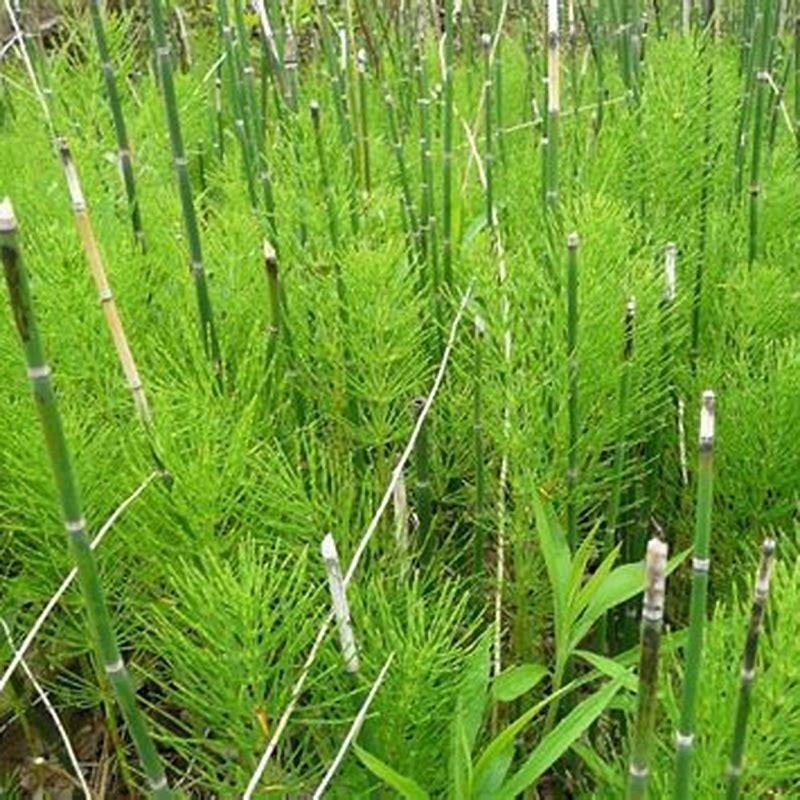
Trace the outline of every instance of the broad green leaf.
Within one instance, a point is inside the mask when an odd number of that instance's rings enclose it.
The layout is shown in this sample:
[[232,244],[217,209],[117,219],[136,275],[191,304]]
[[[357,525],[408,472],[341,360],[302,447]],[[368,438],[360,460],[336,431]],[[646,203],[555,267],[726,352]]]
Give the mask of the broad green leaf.
[[589,651],[578,649],[574,654],[586,661],[602,674],[609,678],[618,680],[626,689],[635,692],[638,690],[638,682],[636,677],[631,670],[614,659]]
[[424,790],[412,779],[398,773],[382,761],[354,743],[353,748],[357,756],[370,771],[407,800],[429,800],[429,794]]
[[624,772],[620,770],[619,765],[613,760],[609,762],[599,755],[593,747],[581,741],[576,741],[571,748],[584,762],[592,773],[606,786],[617,792],[616,796],[622,797],[625,791]]
[[510,749],[513,749],[516,738],[523,729],[551,702],[575,688],[576,683],[573,681],[534,705],[506,727],[485,749],[475,764],[473,776],[473,782],[475,786],[481,786],[486,779],[487,773],[491,771],[500,757]]
[[496,796],[496,800],[513,800],[528,787],[532,785],[562,756],[605,709],[620,689],[620,682],[612,681],[579,704],[540,742],[520,769],[501,787]]
[[600,525],[599,520],[584,538],[573,559],[569,582],[568,595],[568,601],[571,607],[573,604],[573,600],[580,589],[587,565],[594,551],[594,541]]
[[514,748],[513,743],[503,751],[498,752],[489,761],[485,769],[481,772],[480,781],[474,784],[471,797],[475,800],[493,800],[507,774],[514,757]]
[[461,683],[457,696],[455,714],[452,725],[451,738],[452,743],[450,767],[454,787],[463,787],[469,783],[471,772],[471,755],[482,724],[487,704],[490,672],[490,656],[491,636],[487,632],[467,658]]
[[[589,600],[585,611],[573,628],[569,650],[571,651],[577,647],[596,621],[609,610],[632,598],[643,591],[645,578],[643,562],[621,565],[612,571],[597,587],[595,592]],[[687,550],[670,560],[667,567],[668,575],[687,557],[689,551]]]
[[461,246],[465,251],[472,243],[483,229],[485,228],[487,223],[486,218],[487,214],[481,211],[469,224],[464,232],[461,244]]
[[576,598],[572,605],[570,610],[573,615],[572,622],[580,616],[584,610],[612,570],[619,554],[622,544],[618,543],[605,557],[578,593]]
[[493,683],[492,692],[495,699],[502,702],[510,702],[532,689],[548,674],[547,668],[540,664],[523,664],[509,667],[497,676]]
[[539,497],[538,492],[534,491],[534,504],[539,545],[544,559],[553,595],[554,611],[554,621],[557,650],[561,651],[566,644],[568,633],[568,594],[571,569],[571,558],[566,536],[550,507]]

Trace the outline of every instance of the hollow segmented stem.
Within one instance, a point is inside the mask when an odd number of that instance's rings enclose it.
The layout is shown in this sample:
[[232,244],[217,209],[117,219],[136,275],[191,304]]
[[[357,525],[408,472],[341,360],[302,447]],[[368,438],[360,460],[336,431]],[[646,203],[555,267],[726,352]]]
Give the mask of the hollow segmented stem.
[[452,200],[453,132],[454,98],[453,73],[454,67],[454,0],[445,0],[444,7],[444,96],[443,119],[443,153],[442,176],[443,201],[442,210],[443,215],[442,224],[443,240],[442,244],[443,260],[443,278],[445,289],[453,286],[453,256],[452,223],[453,219]]
[[571,233],[567,240],[567,349],[569,438],[568,448],[567,489],[568,496],[567,511],[567,536],[571,548],[575,547],[577,539],[577,511],[575,494],[579,476],[578,442],[579,436],[579,369],[577,348],[578,340],[578,258],[579,238],[577,233]]
[[771,18],[770,3],[766,3],[764,14],[757,14],[756,30],[760,30],[760,35],[755,64],[756,98],[754,111],[752,149],[749,190],[748,263],[752,265],[758,253],[758,229],[761,186],[760,182],[761,172],[761,156],[764,122],[764,110],[768,100],[769,84]]
[[473,572],[476,576],[484,572],[485,541],[487,532],[486,507],[486,491],[483,414],[482,390],[483,386],[483,351],[486,326],[482,316],[476,314],[474,322],[473,399],[473,431],[475,466],[475,522]]
[[682,692],[679,724],[677,734],[676,774],[674,788],[674,800],[687,800],[691,795],[691,783],[697,699],[700,679],[707,601],[708,579],[710,564],[710,543],[713,485],[713,458],[715,415],[715,397],[713,391],[705,391],[703,395],[700,415],[698,481],[695,532],[692,565],[693,569],[690,608],[690,617],[686,655],[686,665]]
[[135,239],[143,251],[146,246],[132,163],[132,156],[124,117],[117,87],[115,68],[108,51],[101,9],[99,0],[90,0],[90,15],[102,68],[106,91],[111,111],[118,151],[119,163],[123,179],[131,222]]
[[665,588],[668,546],[659,539],[653,538],[648,542],[645,566],[646,579],[642,613],[637,713],[633,733],[627,788],[627,800],[642,800],[646,797],[655,718],[658,677],[659,654],[663,621]]
[[162,14],[161,0],[149,0],[157,62],[160,76],[171,146],[173,163],[177,181],[184,223],[189,247],[190,265],[194,283],[198,308],[202,344],[206,355],[210,359],[218,390],[223,388],[223,378],[222,359],[206,277],[199,230],[188,171],[188,166],[182,136],[173,76],[170,46],[167,41]]
[[360,121],[360,143],[362,162],[362,170],[365,193],[370,194],[372,189],[370,144],[369,137],[368,100],[367,85],[367,54],[365,48],[359,48],[356,58],[358,90]]
[[560,109],[560,45],[558,0],[547,0],[547,137],[545,147],[545,206],[552,212],[558,207],[559,195],[559,131]]
[[98,654],[129,730],[151,790],[156,800],[167,800],[171,795],[163,767],[147,728],[145,720],[137,706],[132,682],[119,650],[89,541],[78,488],[52,382],[51,371],[47,362],[33,307],[28,281],[17,240],[17,223],[11,203],[7,199],[0,203],[0,252],[15,325],[22,344],[36,409],[42,427],[45,443],[61,505],[71,553],[76,565],[88,621]]
[[748,720],[750,710],[753,685],[756,675],[756,658],[759,639],[762,629],[774,563],[776,547],[776,541],[769,536],[762,542],[761,555],[742,662],[740,689],[738,696],[731,752],[727,773],[726,800],[737,800],[741,793],[742,772]]
[[320,172],[320,177],[327,210],[329,233],[333,249],[338,252],[340,248],[339,222],[327,165],[321,130],[321,112],[320,105],[316,100],[312,100],[309,107],[311,116],[316,150]]
[[152,415],[140,376],[128,342],[95,235],[88,208],[82,189],[81,182],[66,139],[61,138],[56,141],[69,193],[76,226],[98,294],[101,307],[138,414],[148,432],[152,422]]

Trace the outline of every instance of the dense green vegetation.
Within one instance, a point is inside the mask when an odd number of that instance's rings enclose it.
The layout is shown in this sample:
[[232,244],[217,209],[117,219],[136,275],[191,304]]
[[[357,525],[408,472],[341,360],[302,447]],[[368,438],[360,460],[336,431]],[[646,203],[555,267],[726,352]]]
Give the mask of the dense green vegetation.
[[[92,0],[87,10],[64,6],[56,36],[7,43],[0,67],[0,240],[11,310],[0,320],[0,615],[10,630],[0,647],[0,782],[8,797],[52,796],[79,785],[68,753],[29,676],[40,682],[58,712],[92,796],[309,797],[324,782],[330,797],[629,797],[795,796],[800,790],[800,697],[796,695],[800,562],[797,549],[800,446],[800,23],[784,5],[759,1],[684,11],[677,4],[492,2],[396,3],[230,3],[182,10],[159,1],[109,13]],[[329,532],[339,552],[356,653],[332,610]],[[76,562],[81,578],[63,592],[13,672],[13,654]],[[372,687],[367,718],[330,778],[326,775]],[[725,775],[736,732],[747,735],[738,783]],[[768,583],[774,539],[778,559],[769,599],[752,591]],[[114,517],[92,560],[84,544]],[[38,20],[23,7],[18,24],[34,32]]]

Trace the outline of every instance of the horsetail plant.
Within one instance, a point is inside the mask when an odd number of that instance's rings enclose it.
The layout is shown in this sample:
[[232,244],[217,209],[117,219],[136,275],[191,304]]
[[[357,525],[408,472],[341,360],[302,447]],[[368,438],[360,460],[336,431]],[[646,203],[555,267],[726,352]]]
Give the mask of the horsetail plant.
[[475,461],[475,524],[473,570],[474,575],[482,574],[484,568],[486,528],[486,483],[484,462],[485,458],[483,416],[483,354],[486,325],[481,314],[476,314],[474,321],[474,334],[473,343],[474,349],[473,372],[473,441]]
[[267,347],[267,356],[266,365],[268,370],[274,360],[282,327],[281,312],[281,303],[277,254],[270,242],[265,240],[263,244],[263,257],[268,286],[269,298],[270,320],[268,329],[269,335]]
[[[389,90],[388,85],[383,84],[383,91],[386,110],[390,143],[395,157],[400,184],[402,209],[408,243],[409,255],[412,261],[416,259],[419,247],[420,231],[412,199],[410,181],[405,159],[405,153],[397,121],[394,97]],[[424,272],[421,268],[420,273],[424,277]]]
[[571,549],[577,545],[577,522],[576,491],[579,475],[578,442],[580,425],[578,415],[579,369],[577,348],[578,340],[578,258],[579,238],[577,233],[571,233],[567,240],[567,349],[569,438],[568,446],[567,487],[568,498],[567,507],[567,538]]
[[453,182],[452,176],[453,160],[454,94],[453,76],[455,54],[454,43],[454,0],[444,0],[444,70],[443,81],[444,87],[442,177],[443,185],[442,226],[443,274],[444,284],[447,289],[452,288],[453,278],[453,213],[452,204]]
[[737,800],[741,792],[744,753],[753,684],[756,676],[756,658],[759,639],[762,629],[774,563],[776,543],[772,537],[766,537],[762,544],[760,560],[741,668],[741,681],[737,703],[732,745],[727,773],[726,800]]
[[559,9],[558,0],[547,0],[547,121],[545,149],[545,172],[544,179],[546,208],[553,211],[557,208],[559,195],[559,130],[560,108],[560,60]]
[[77,170],[66,139],[62,138],[57,140],[60,158],[70,197],[74,218],[91,273],[99,296],[101,306],[121,365],[138,414],[145,427],[149,432],[152,421],[152,415],[140,376],[128,342],[96,239]]
[[28,278],[17,242],[18,225],[9,199],[0,202],[0,251],[14,319],[23,349],[36,407],[60,500],[71,552],[77,568],[89,625],[97,652],[129,730],[155,800],[169,800],[172,796],[163,767],[147,728],[145,718],[138,709],[133,685],[118,646],[88,537],[78,488],[52,382],[51,370],[46,361],[43,345],[33,308]]
[[363,179],[365,192],[368,196],[372,190],[368,107],[367,78],[367,54],[365,48],[360,48],[356,55],[360,124],[360,143]]
[[699,431],[699,450],[696,519],[692,564],[692,580],[689,627],[686,651],[686,663],[680,708],[680,716],[676,740],[677,746],[674,800],[687,800],[691,795],[691,784],[697,698],[700,682],[707,602],[708,580],[710,564],[710,543],[713,485],[713,457],[715,426],[715,396],[711,390],[703,392]]
[[760,179],[761,175],[761,148],[763,137],[765,106],[768,98],[769,84],[771,18],[769,12],[770,4],[766,3],[764,14],[757,15],[760,25],[760,36],[755,64],[757,85],[754,113],[749,192],[748,262],[751,266],[756,258],[758,250],[758,221],[761,191]]
[[131,222],[135,239],[139,246],[144,250],[146,246],[132,163],[132,155],[125,122],[117,86],[115,68],[108,51],[101,9],[100,0],[91,0],[89,4],[91,19],[102,68],[106,91],[111,110],[118,151],[119,164],[123,179]]
[[151,21],[171,146],[174,169],[178,186],[183,218],[189,247],[190,265],[195,287],[199,316],[201,339],[206,356],[210,359],[217,388],[223,389],[223,376],[222,359],[206,277],[199,230],[183,141],[173,77],[170,46],[167,41],[162,13],[161,0],[150,0]]
[[657,692],[659,656],[663,619],[668,546],[657,537],[648,542],[645,564],[645,574],[646,578],[642,612],[637,711],[634,726],[627,786],[627,800],[642,800],[646,797],[649,772],[650,754],[653,742]]
[[333,250],[338,253],[340,246],[339,222],[333,195],[333,188],[329,176],[321,129],[321,110],[318,101],[312,100],[309,106],[320,173],[320,178],[326,206],[330,239]]
[[618,416],[620,427],[615,454],[614,467],[614,481],[608,519],[608,538],[606,552],[610,551],[615,545],[621,505],[622,490],[626,451],[626,437],[628,400],[630,392],[631,373],[634,354],[634,327],[636,308],[635,298],[631,297],[626,305],[623,326],[623,361],[619,387],[618,404]]
[[[618,397],[618,420],[619,426],[615,451],[611,493],[604,550],[604,555],[611,553],[617,544],[619,521],[621,511],[627,444],[626,436],[627,432],[628,402],[634,353],[634,329],[636,306],[635,300],[632,296],[626,305],[623,324],[623,354]],[[603,616],[600,627],[600,651],[608,651],[608,615]]]

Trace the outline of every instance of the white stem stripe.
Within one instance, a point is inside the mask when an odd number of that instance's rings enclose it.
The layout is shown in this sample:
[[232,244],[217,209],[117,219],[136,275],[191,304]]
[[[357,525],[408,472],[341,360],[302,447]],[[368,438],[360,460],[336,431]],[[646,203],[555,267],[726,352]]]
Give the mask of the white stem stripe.
[[[395,468],[383,497],[357,547],[344,578],[344,586],[349,584],[361,558],[378,526],[383,514],[391,501],[395,487],[413,451],[423,425],[444,379],[451,352],[455,344],[456,334],[465,310],[473,292],[473,283],[462,295],[461,301],[451,326],[448,340],[431,389],[420,411],[408,442]],[[322,623],[304,664],[301,673],[292,690],[292,695],[254,772],[243,795],[243,800],[251,799],[277,746],[279,740],[296,706],[312,666],[333,620],[331,611]]]
[[336,756],[326,772],[324,777],[312,796],[312,800],[317,800],[321,798],[344,758],[350,746],[358,735],[366,717],[368,710],[383,682],[396,653],[392,652],[387,659],[363,703],[338,751]]
[[21,653],[16,648],[9,628],[5,620],[0,616],[0,623],[6,635],[9,645],[14,653],[19,656],[19,661],[25,673],[52,719],[57,730],[62,740],[69,759],[75,773],[82,792],[87,799],[91,800],[92,796],[81,769],[77,758],[66,731],[55,709],[49,700],[48,696],[23,658]]
[[343,583],[340,562],[334,538],[330,532],[324,538],[321,545],[321,551],[327,576],[332,599],[333,610],[337,623],[340,641],[347,671],[355,674],[359,669],[359,661],[349,606],[346,595],[346,591]]
[[[4,690],[13,672],[21,663],[25,654],[28,650],[42,627],[77,575],[77,569],[73,568],[68,574],[58,589],[48,602],[23,640],[21,645],[14,655],[11,661],[0,679],[0,694]],[[106,534],[124,512],[144,491],[149,485],[160,473],[154,471],[145,480],[112,514],[104,524],[90,545],[92,551],[99,545]]]

